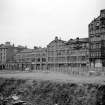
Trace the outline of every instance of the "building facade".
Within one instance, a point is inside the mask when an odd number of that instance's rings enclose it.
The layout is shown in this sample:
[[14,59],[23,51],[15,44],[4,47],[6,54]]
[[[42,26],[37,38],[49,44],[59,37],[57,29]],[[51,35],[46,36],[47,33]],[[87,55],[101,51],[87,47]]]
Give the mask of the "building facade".
[[23,63],[24,67],[28,67],[30,64],[30,68],[36,70],[41,70],[46,69],[50,70],[55,69],[67,69],[75,67],[87,67],[89,62],[89,49],[88,38],[80,38],[80,39],[78,38],[73,40],[73,39],[68,41],[64,41],[60,39],[57,38],[59,37],[55,37],[55,39],[48,44],[46,48],[40,48],[30,49],[24,50],[19,53],[16,54],[15,59],[17,63],[21,63],[21,66]]
[[89,53],[90,66],[93,67],[105,67],[105,10],[101,10],[100,13],[100,15],[92,21],[89,25],[89,49],[90,55]]
[[23,49],[23,47],[19,48],[21,47],[15,47],[14,44],[12,46],[10,42],[6,42],[5,44],[1,44],[0,47],[0,70],[8,69],[12,69],[13,68],[14,70],[14,63],[15,65],[14,57],[18,51],[19,52],[23,50],[24,48],[25,50],[25,46]]
[[64,68],[79,67],[87,67],[89,62],[88,59],[89,50],[88,49],[88,38],[83,38],[79,39],[79,38],[73,40],[73,39],[70,40],[66,42],[66,41],[61,40],[56,37],[55,40],[50,43],[47,47],[47,53],[48,65],[48,69],[51,68]]
[[68,51],[69,49],[68,57],[67,55],[67,60],[70,64],[71,66],[76,67],[88,67],[89,65],[89,42],[88,44],[89,39],[87,38],[79,38],[81,39],[77,38],[74,40],[72,40],[72,39],[67,42],[67,44],[69,48]]
[[0,47],[0,69],[5,69],[6,67],[7,61],[8,63],[11,59],[12,61],[15,54],[14,45],[10,45],[10,42],[6,42],[5,44],[1,44]]
[[46,49],[44,48],[36,48],[32,49],[27,49],[23,50],[20,52],[16,54],[14,58],[18,68],[24,70],[26,69],[24,68],[30,68],[32,70],[33,69],[38,70],[47,68],[46,67]]

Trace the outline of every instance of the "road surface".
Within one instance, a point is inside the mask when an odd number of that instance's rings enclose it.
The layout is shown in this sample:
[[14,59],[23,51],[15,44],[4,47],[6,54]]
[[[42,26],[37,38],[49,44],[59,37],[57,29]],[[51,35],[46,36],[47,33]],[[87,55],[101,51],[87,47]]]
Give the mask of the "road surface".
[[76,83],[74,82],[79,83],[92,83],[101,84],[105,84],[105,77],[103,76],[75,76],[61,73],[57,72],[23,72],[19,71],[21,72],[0,72],[0,77],[7,78],[15,78],[19,79],[17,78],[22,79],[37,80],[49,80],[53,81],[57,82],[55,81],[62,82],[69,82]]

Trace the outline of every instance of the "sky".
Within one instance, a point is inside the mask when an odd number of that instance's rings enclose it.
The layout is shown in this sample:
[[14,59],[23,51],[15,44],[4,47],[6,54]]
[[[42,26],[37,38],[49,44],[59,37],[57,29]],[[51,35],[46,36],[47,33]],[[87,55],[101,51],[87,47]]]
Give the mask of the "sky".
[[71,38],[73,38],[80,37],[80,38],[84,37],[88,37],[88,25],[95,17],[99,16],[100,12],[101,9],[105,9],[105,0],[0,0],[0,43],[5,43],[6,41],[10,41],[12,45],[13,43],[17,46],[18,45],[28,46],[26,47],[33,48],[34,46],[38,46],[45,47],[53,40],[54,40],[55,36],[57,36],[63,40],[67,41],[68,40]]

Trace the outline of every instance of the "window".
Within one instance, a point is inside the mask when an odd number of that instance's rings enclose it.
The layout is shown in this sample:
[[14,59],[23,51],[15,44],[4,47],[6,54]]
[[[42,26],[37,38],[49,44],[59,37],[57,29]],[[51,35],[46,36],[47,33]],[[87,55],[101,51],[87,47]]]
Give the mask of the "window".
[[32,62],[35,62],[35,58],[34,59],[33,57]]
[[57,55],[61,55],[61,52],[57,52]]
[[40,58],[38,58],[37,61],[40,62]]
[[96,37],[100,37],[100,34],[96,34]]
[[105,28],[105,18],[103,17],[100,19],[101,23],[101,28]]
[[87,58],[85,56],[81,56],[81,60],[83,61]]
[[42,62],[46,62],[46,58],[42,58]]
[[96,30],[100,29],[99,28],[99,26],[96,26]]
[[96,30],[98,30],[100,25],[100,24],[99,20],[97,23],[96,21],[96,27],[95,25]]
[[54,61],[54,57],[48,57],[48,61]]

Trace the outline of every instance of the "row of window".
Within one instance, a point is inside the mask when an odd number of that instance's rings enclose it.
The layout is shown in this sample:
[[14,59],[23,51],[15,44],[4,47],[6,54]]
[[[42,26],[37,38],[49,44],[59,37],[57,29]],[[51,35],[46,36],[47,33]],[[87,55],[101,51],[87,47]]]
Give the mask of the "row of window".
[[18,54],[14,57],[17,58],[24,58],[22,57],[26,58],[29,57],[29,58],[33,57],[44,56],[47,54],[22,54],[24,55],[20,54]]
[[51,62],[56,62],[61,61],[65,61],[65,57],[48,57],[48,61]]
[[6,51],[8,49],[2,48],[0,48],[0,51]]
[[37,59],[33,58],[27,58],[23,59],[19,59],[15,60],[18,61],[23,62],[21,61],[30,62],[46,62],[46,58],[35,58]]
[[41,60],[41,58],[37,58],[35,61],[39,62],[43,61],[41,62],[46,62],[46,58],[42,58]]
[[90,40],[92,42],[97,41],[101,41],[101,37],[91,37]]
[[57,58],[52,57],[48,57],[48,61],[51,62],[49,61],[54,62],[60,62],[73,61],[83,61],[87,60],[87,56],[70,56],[66,57],[55,57]]
[[100,49],[101,48],[101,44],[99,43],[97,44],[91,44],[90,48],[93,49]]
[[105,18],[101,18],[99,22],[98,20],[96,23],[96,21],[92,24],[89,25],[89,31],[98,30],[101,28],[105,28]]
[[101,56],[101,52],[91,52],[90,56],[93,57],[100,57]]
[[96,35],[97,33],[97,35],[102,33],[105,32],[105,28],[103,28],[99,30],[95,30],[89,31],[89,35]]
[[0,56],[0,60],[3,61],[7,60],[6,59],[6,56]]
[[48,52],[48,56],[61,56],[65,55],[78,54],[85,54],[89,51],[87,50],[68,50],[64,52],[65,51],[59,51],[61,50],[57,51],[50,51]]

